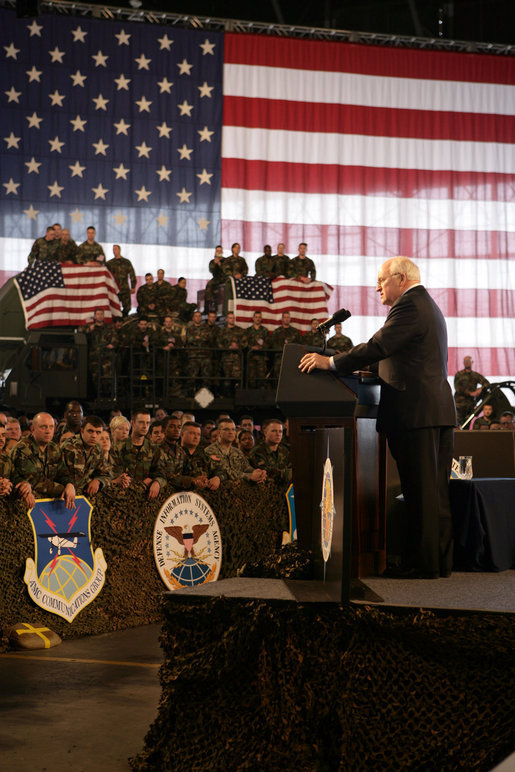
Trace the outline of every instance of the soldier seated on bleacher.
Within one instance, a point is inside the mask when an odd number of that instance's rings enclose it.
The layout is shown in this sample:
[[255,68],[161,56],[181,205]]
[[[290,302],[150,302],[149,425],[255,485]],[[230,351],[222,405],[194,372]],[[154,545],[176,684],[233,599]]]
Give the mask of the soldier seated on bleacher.
[[65,469],[64,476],[64,481],[73,485],[77,493],[88,495],[94,495],[104,486],[110,483],[112,476],[112,469],[104,458],[103,451],[99,443],[105,423],[97,416],[91,415],[84,418],[79,434],[75,435],[64,442],[61,446],[62,465]]

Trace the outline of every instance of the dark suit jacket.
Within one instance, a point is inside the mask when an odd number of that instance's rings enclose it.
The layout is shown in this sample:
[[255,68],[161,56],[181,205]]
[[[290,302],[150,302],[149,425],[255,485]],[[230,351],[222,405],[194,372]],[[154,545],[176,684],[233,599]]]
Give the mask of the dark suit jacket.
[[419,285],[404,293],[392,306],[383,327],[374,334],[370,340],[334,357],[334,364],[340,374],[349,374],[355,370],[378,363],[378,373],[382,382],[381,395],[377,423],[378,430],[387,433],[432,426],[453,426],[456,422],[455,408],[451,390],[447,380],[447,333],[445,321],[441,312],[424,287]]

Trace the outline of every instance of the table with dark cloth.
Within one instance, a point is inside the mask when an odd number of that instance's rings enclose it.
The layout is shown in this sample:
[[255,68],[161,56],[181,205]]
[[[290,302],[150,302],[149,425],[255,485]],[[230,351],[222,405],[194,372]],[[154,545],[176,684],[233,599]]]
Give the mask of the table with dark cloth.
[[475,478],[471,480],[463,480],[451,479],[450,484],[450,496],[454,536],[454,569],[459,570],[490,571],[502,571],[515,568],[515,478]]

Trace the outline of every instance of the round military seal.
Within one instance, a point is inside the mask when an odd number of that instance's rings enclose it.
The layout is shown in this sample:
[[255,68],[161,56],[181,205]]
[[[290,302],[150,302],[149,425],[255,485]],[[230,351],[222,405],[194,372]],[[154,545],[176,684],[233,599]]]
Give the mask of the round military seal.
[[323,474],[322,497],[320,505],[321,511],[321,539],[322,551],[324,562],[328,562],[330,555],[333,531],[334,517],[335,513],[334,504],[333,479],[333,468],[329,457],[325,462]]
[[168,498],[161,508],[156,519],[153,542],[156,565],[160,575],[167,588],[171,590],[181,588],[197,586],[217,579],[221,568],[222,550],[220,531],[215,515],[207,502],[195,492],[179,492]]

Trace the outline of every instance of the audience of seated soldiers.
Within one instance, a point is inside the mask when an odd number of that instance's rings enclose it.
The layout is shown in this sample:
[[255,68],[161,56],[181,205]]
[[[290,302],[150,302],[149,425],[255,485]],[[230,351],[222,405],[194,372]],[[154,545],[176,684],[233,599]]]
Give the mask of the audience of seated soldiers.
[[63,442],[61,448],[61,462],[64,468],[63,477],[63,482],[73,485],[77,494],[94,495],[104,486],[108,485],[111,479],[111,470],[104,456],[100,443],[104,422],[97,416],[91,415],[84,418],[79,433]]
[[200,445],[201,435],[201,425],[193,421],[186,421],[181,427],[181,445],[184,455],[184,459],[181,477],[181,486],[185,489],[200,489],[217,490],[221,482],[216,463],[211,460]]
[[223,479],[232,480],[245,480],[263,484],[266,479],[266,471],[261,469],[254,469],[245,456],[234,444],[236,437],[236,426],[230,418],[222,418],[218,423],[219,436],[217,441],[207,446],[205,452],[211,460],[219,466]]
[[19,420],[12,416],[8,416],[5,428],[5,449],[7,452],[11,450],[14,445],[20,440],[22,436],[22,432]]
[[483,407],[483,413],[481,417],[476,418],[473,424],[473,430],[489,430],[492,422],[494,419],[494,407],[490,404],[486,403]]
[[264,425],[262,429],[264,439],[251,452],[249,456],[250,463],[255,467],[266,471],[267,477],[280,484],[289,484],[292,478],[292,474],[289,451],[281,442],[283,434],[283,425],[281,421],[277,419],[270,419]]
[[252,432],[246,429],[242,429],[238,432],[237,439],[237,446],[246,457],[249,457],[250,453],[255,446],[255,441],[254,436]]
[[54,437],[55,442],[59,443],[79,432],[82,424],[83,416],[83,409],[81,404],[76,400],[71,400],[66,405],[64,410],[63,419],[58,425]]

